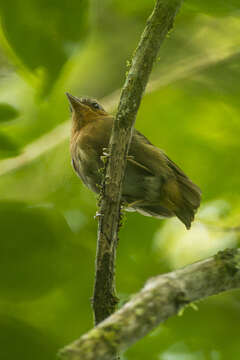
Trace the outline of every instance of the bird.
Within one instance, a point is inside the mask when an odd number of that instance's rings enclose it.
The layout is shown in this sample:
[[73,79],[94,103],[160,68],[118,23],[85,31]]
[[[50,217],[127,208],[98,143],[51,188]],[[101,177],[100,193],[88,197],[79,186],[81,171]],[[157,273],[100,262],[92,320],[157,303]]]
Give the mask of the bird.
[[[155,146],[141,133],[138,130],[134,129],[128,155],[124,178],[121,199],[127,211],[135,211],[143,215],[162,219],[176,216],[189,230],[201,200],[201,191],[199,187],[193,183],[187,175],[166,155],[164,151]],[[96,193],[100,193],[101,177],[102,179],[101,170],[103,167],[103,157],[104,149],[108,148],[114,117],[106,111],[104,109],[97,100],[85,97],[79,98],[66,92],[70,105],[70,109],[72,113],[72,125],[70,147],[73,168],[84,184],[90,189]]]

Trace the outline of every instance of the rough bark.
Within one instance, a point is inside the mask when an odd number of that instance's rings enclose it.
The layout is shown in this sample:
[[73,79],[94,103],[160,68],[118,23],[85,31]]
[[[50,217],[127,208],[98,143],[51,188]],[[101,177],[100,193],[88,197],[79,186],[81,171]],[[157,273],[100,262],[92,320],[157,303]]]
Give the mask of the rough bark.
[[97,324],[108,316],[114,311],[116,303],[114,274],[115,270],[115,255],[117,243],[120,218],[121,192],[128,150],[131,139],[131,135],[138,109],[154,62],[157,56],[160,47],[163,42],[165,37],[172,27],[174,19],[182,0],[157,0],[153,11],[148,20],[138,46],[133,57],[131,65],[121,94],[119,106],[113,128],[109,146],[109,155],[107,159],[106,173],[104,182],[102,186],[99,215],[98,243],[97,248],[96,271],[93,302],[93,306],[95,318],[95,324]]
[[62,350],[60,354],[63,360],[111,360],[115,353],[125,350],[148,333],[159,324],[175,314],[192,302],[198,300],[232,289],[240,288],[240,249],[228,249],[218,253],[213,257],[195,263],[173,272],[155,277],[149,280],[141,291],[118,311],[113,314],[107,319],[76,341]]

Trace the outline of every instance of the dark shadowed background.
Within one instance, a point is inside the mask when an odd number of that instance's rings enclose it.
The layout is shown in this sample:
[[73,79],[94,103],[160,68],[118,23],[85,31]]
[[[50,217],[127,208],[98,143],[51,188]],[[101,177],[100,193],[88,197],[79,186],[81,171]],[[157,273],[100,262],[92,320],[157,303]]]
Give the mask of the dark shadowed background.
[[[108,111],[115,111],[118,100],[118,90],[123,84],[130,59],[154,2],[147,0],[60,0],[11,0],[0,0],[0,278],[0,360],[54,360],[57,350],[73,340],[92,327],[93,323],[90,301],[93,289],[97,223],[94,219],[96,208],[96,198],[80,181],[71,168],[69,150],[69,107],[64,93],[68,91],[77,96],[85,95],[98,98]],[[122,304],[134,293],[138,291],[149,277],[180,267],[211,255],[224,248],[238,246],[240,230],[240,11],[239,0],[186,0],[176,20],[175,27],[166,40],[154,68],[150,85],[141,105],[136,125],[153,143],[166,151],[203,190],[203,202],[191,230],[187,231],[177,219],[162,221],[128,213],[121,232],[117,256],[117,290]],[[234,291],[196,304],[198,309],[189,307],[182,315],[169,320],[129,350],[123,357],[128,360],[240,360],[239,330],[240,326],[240,291]]]

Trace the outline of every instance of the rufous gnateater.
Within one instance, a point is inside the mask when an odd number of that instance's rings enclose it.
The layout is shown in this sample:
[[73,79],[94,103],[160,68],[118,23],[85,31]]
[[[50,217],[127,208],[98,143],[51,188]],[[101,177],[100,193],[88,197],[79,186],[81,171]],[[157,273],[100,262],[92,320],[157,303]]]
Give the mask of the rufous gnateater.
[[[189,229],[194,218],[195,213],[200,204],[201,196],[201,192],[198,186],[194,184],[174,162],[160,149],[155,146],[143,135],[139,131],[134,130],[128,156],[122,192],[122,201],[126,206],[126,210],[139,212],[141,214],[158,218],[166,218],[176,216],[184,223],[187,229]],[[100,171],[103,167],[102,157],[104,149],[108,147],[114,117],[106,112],[100,104],[95,100],[88,98],[79,98],[67,93],[72,112],[71,152],[73,168],[86,186],[96,193],[99,192],[101,181],[101,173]]]

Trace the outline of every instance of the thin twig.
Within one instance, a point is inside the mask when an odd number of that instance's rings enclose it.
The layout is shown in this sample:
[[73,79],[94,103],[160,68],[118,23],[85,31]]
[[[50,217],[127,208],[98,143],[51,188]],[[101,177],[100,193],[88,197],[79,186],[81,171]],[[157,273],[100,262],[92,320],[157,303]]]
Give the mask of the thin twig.
[[156,326],[175,314],[181,313],[184,308],[192,302],[197,301],[224,291],[240,288],[240,249],[228,249],[219,253],[212,257],[207,259],[190,265],[176,271],[153,278],[148,281],[143,289],[118,311],[113,314],[107,319],[61,351],[60,355],[62,359],[69,360],[110,360],[115,353],[125,350],[152,330]]
[[105,179],[102,189],[102,195],[100,203],[100,210],[97,248],[96,271],[93,301],[93,306],[96,324],[102,321],[114,311],[117,300],[115,293],[115,255],[117,243],[120,215],[121,191],[126,163],[126,159],[137,112],[154,62],[157,56],[159,49],[167,34],[173,26],[173,22],[182,0],[157,0],[153,11],[147,22],[146,26],[132,60],[131,66],[121,94],[120,101],[116,117],[114,123],[109,148],[109,157],[107,163]]

